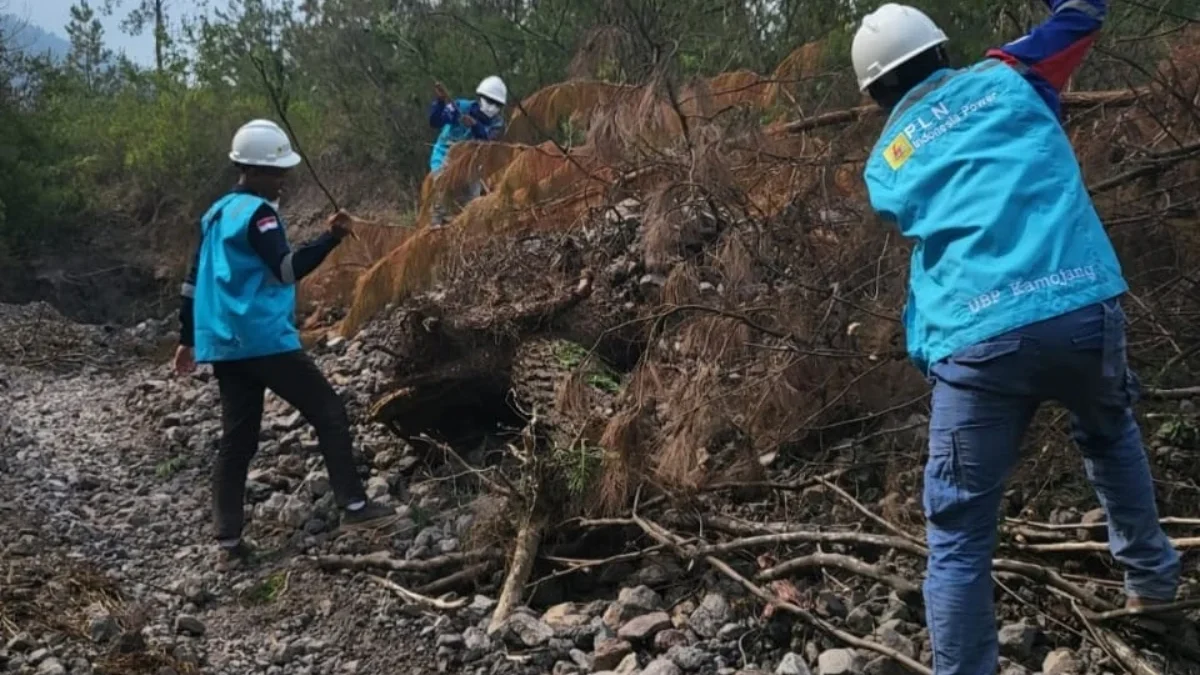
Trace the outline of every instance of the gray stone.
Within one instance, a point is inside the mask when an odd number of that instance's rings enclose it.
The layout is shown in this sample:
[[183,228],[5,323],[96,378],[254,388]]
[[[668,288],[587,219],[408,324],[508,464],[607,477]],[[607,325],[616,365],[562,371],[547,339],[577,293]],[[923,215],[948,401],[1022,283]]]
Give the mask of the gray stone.
[[697,671],[713,661],[713,657],[703,650],[695,647],[681,645],[670,648],[665,656],[684,671],[691,672]]
[[331,492],[330,481],[327,472],[321,470],[310,472],[306,480],[307,487],[309,492],[312,497],[318,499]]
[[660,653],[667,652],[675,647],[688,645],[690,641],[687,634],[682,631],[674,629],[667,629],[655,635],[654,644],[655,651]]
[[99,644],[106,644],[119,635],[121,631],[119,624],[109,612],[102,607],[97,606],[89,609],[89,633],[93,641]]
[[58,659],[52,657],[46,659],[39,664],[36,671],[37,675],[67,675],[67,670]]
[[598,640],[595,646],[593,656],[593,667],[597,670],[611,670],[617,667],[626,656],[632,653],[633,647],[628,641],[611,639]]
[[301,528],[312,516],[312,509],[310,503],[306,500],[294,495],[288,496],[279,512],[279,521],[286,526],[292,528]]
[[617,675],[634,675],[638,670],[639,664],[637,654],[631,653],[624,658],[616,668],[614,671]]
[[732,611],[726,598],[718,593],[710,593],[705,596],[700,605],[689,617],[689,626],[699,635],[706,638],[715,638],[722,627],[729,622],[732,617]]
[[664,658],[659,658],[649,663],[642,671],[641,675],[682,675],[681,669],[671,660]]
[[463,644],[465,649],[469,652],[473,654],[486,652],[492,648],[492,641],[483,629],[476,626],[471,626],[463,631]]
[[864,668],[864,675],[910,675],[909,670],[899,662],[894,659],[886,657],[879,657],[868,662]]
[[877,629],[874,634],[875,640],[881,644],[911,658],[916,657],[916,650],[913,641],[899,632],[891,625],[884,624]]
[[795,653],[789,652],[783,658],[775,670],[775,675],[811,675],[811,671],[801,656]]
[[862,673],[863,665],[862,660],[855,651],[848,649],[833,649],[822,652],[818,658],[818,675],[858,675]]
[[584,611],[583,607],[575,603],[561,603],[549,608],[542,616],[542,621],[551,627],[557,632],[563,632],[578,628],[588,624],[592,620]]
[[505,637],[506,641],[519,644],[528,647],[539,647],[545,644],[554,637],[554,630],[539,619],[524,613],[513,613],[502,625],[499,632]]
[[1023,662],[1031,658],[1034,646],[1040,633],[1037,627],[1022,623],[1004,625],[998,632],[999,648],[1002,654],[1014,660]]
[[496,599],[481,595],[475,595],[469,607],[470,610],[480,613],[486,613],[491,611],[497,603]]
[[1085,671],[1077,656],[1069,649],[1061,648],[1053,651],[1044,658],[1042,669],[1043,675],[1080,675]]
[[633,642],[647,641],[653,639],[657,633],[672,627],[672,623],[669,615],[661,611],[636,617],[622,625],[618,631],[618,637]]
[[390,490],[390,486],[388,481],[385,477],[377,476],[369,479],[366,487],[366,491],[368,498],[377,500],[389,494]]
[[658,611],[663,609],[662,597],[645,585],[631,588],[625,588],[620,591],[618,599],[609,606],[605,612],[603,618],[604,622],[611,627],[616,628],[629,620],[638,616]]
[[870,609],[861,605],[854,608],[847,616],[845,621],[848,628],[857,633],[869,633],[873,631],[876,624],[875,619]]
[[206,627],[204,623],[192,615],[182,614],[175,619],[174,627],[176,632],[198,637],[204,635],[206,631]]
[[839,596],[829,591],[823,591],[818,594],[818,600],[816,605],[817,613],[827,617],[840,618],[846,617],[848,613],[844,600]]

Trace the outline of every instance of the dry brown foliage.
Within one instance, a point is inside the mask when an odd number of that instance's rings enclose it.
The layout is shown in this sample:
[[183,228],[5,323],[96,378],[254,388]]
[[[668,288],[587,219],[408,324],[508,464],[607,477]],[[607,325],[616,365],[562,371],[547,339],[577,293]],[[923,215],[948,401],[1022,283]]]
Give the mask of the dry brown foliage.
[[[544,278],[564,280],[551,261],[512,243],[533,234],[575,243],[588,267],[602,271],[593,305],[628,306],[637,319],[595,327],[618,312],[575,310],[593,340],[619,325],[635,333],[641,347],[611,416],[596,422],[604,465],[590,505],[599,512],[618,511],[643,484],[686,493],[720,482],[755,479],[772,459],[819,458],[850,437],[877,432],[923,411],[928,386],[904,359],[899,313],[905,301],[909,246],[871,216],[861,178],[863,157],[875,142],[879,119],[793,133],[780,120],[762,125],[781,107],[814,114],[797,92],[822,72],[823,45],[815,43],[798,48],[768,79],[749,72],[728,73],[678,89],[661,79],[641,87],[578,81],[557,85],[528,98],[511,144],[466,144],[452,151],[448,181],[484,175],[490,193],[469,203],[443,231],[420,228],[361,277],[342,330],[352,335],[381,308],[441,283],[465,293],[503,277],[507,288],[532,283],[507,272],[515,267],[542,266]],[[1126,304],[1141,335],[1139,354],[1178,366],[1192,361],[1178,337],[1198,309],[1188,277],[1200,248],[1195,229],[1198,162],[1183,162],[1200,138],[1196,48],[1188,44],[1159,70],[1161,81],[1133,107],[1074,109],[1067,125],[1102,214],[1106,217],[1138,300]],[[570,148],[543,141],[531,128],[552,128],[570,116],[587,127],[587,142]],[[913,490],[911,458],[888,473],[889,489],[902,493]],[[636,225],[612,217],[616,203],[633,202]],[[901,499],[895,509],[913,508]]]

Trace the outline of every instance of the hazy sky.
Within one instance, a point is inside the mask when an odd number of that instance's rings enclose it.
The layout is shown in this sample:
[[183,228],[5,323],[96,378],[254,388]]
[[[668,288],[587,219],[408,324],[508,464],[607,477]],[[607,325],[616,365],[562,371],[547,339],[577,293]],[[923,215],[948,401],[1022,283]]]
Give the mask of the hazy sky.
[[[69,9],[75,0],[0,0],[0,11],[6,10],[34,24],[67,40],[65,27],[70,18]],[[147,65],[153,63],[153,41],[152,32],[148,31],[137,37],[132,37],[121,32],[119,25],[121,20],[128,12],[135,0],[124,0],[113,17],[100,16],[101,20],[104,25],[106,43],[115,53],[123,51],[134,61]],[[103,0],[91,0],[90,5],[99,13],[103,5]],[[193,5],[186,1],[172,4]]]

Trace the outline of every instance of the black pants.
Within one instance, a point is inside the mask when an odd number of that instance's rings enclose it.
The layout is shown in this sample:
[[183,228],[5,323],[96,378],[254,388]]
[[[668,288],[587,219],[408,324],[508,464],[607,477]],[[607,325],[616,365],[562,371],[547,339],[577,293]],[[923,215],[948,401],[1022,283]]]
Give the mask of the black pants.
[[213,363],[214,373],[218,381],[222,407],[223,434],[213,476],[214,519],[217,539],[232,540],[240,537],[244,524],[244,493],[250,462],[257,451],[266,389],[270,390],[296,408],[316,429],[334,495],[339,507],[365,499],[365,492],[355,470],[349,421],[343,402],[313,361],[302,350],[259,358]]

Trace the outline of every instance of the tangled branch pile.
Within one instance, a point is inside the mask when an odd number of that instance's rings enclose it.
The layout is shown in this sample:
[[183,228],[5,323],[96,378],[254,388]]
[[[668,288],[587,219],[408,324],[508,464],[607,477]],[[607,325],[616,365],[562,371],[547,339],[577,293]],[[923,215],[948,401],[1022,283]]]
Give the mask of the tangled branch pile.
[[[378,342],[400,358],[392,393],[375,405],[374,416],[407,437],[448,435],[462,410],[512,403],[524,428],[492,466],[470,468],[509,509],[486,521],[491,543],[517,541],[495,626],[500,626],[536,568],[557,579],[599,567],[667,556],[701,559],[764,601],[831,637],[922,673],[921,656],[857,637],[840,621],[812,613],[817,588],[794,577],[800,570],[864,577],[898,594],[900,604],[917,604],[922,519],[918,502],[927,385],[903,359],[899,315],[905,296],[908,245],[870,217],[859,175],[880,123],[877,115],[860,108],[790,122],[779,119],[784,106],[813,94],[797,64],[815,64],[820,45],[805,46],[770,78],[739,71],[676,89],[666,77],[640,88],[576,80],[527,98],[512,127],[526,141],[567,127],[578,141],[455,145],[444,175],[427,180],[419,226],[437,195],[478,178],[489,188],[442,230],[419,228],[360,277],[341,331],[350,336],[372,321]],[[1068,94],[1068,130],[1134,290],[1127,301],[1133,360],[1145,380],[1171,386],[1191,383],[1200,341],[1194,333],[1197,183],[1200,174],[1200,61],[1191,45],[1178,48],[1141,90]],[[1038,449],[1006,496],[1007,536],[997,568],[1008,592],[1053,622],[1081,627],[1115,664],[1140,672],[1156,672],[1147,657],[1107,627],[1120,589],[1098,533],[1091,495],[1054,409],[1040,413],[1028,443]],[[1198,477],[1188,453],[1200,448],[1187,406],[1181,416],[1173,407],[1153,446],[1164,510],[1191,502]],[[611,546],[612,558],[579,560],[566,553],[598,538]],[[729,555],[756,549],[773,552],[729,564]]]

